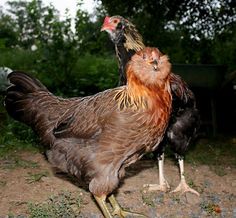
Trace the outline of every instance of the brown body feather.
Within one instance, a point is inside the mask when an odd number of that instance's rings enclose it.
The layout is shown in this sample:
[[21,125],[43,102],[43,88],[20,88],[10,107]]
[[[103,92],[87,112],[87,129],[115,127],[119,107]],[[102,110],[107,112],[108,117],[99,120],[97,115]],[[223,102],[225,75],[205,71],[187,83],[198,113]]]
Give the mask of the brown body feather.
[[[50,149],[47,154],[50,162],[56,167],[63,171],[74,175],[81,181],[89,185],[89,190],[96,196],[106,195],[112,192],[118,185],[119,181],[124,175],[124,169],[131,164],[140,158],[147,152],[155,150],[162,139],[167,126],[171,110],[171,100],[169,81],[169,74],[171,66],[166,55],[159,58],[158,71],[149,59],[155,54],[160,54],[157,49],[146,48],[143,52],[140,52],[132,58],[127,70],[128,80],[128,85],[117,88],[104,91],[95,95],[82,98],[65,99],[59,98],[53,95],[38,81],[23,73],[15,72],[9,75],[10,82],[13,84],[8,90],[5,101],[7,110],[12,117],[20,121],[25,123],[33,128],[45,144],[50,144]],[[144,53],[148,58],[144,60],[143,55]]]

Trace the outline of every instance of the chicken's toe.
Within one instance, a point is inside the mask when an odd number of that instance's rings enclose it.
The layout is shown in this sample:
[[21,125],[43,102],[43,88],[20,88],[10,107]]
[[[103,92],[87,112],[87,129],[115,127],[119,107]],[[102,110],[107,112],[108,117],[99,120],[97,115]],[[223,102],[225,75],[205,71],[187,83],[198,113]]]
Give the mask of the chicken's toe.
[[190,192],[197,195],[198,196],[200,196],[200,194],[195,190],[191,188],[190,187],[184,180],[182,181],[181,181],[177,187],[172,191],[170,192],[173,193],[180,192],[182,194],[186,192]]

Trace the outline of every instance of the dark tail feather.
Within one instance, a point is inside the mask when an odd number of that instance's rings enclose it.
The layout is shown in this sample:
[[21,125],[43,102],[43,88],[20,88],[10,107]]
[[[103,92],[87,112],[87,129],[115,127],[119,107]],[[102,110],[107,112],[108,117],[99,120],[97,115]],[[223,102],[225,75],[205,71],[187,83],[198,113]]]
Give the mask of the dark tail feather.
[[46,87],[38,80],[27,74],[23,72],[18,71],[14,71],[8,75],[8,80],[9,78],[10,83],[17,87],[21,89],[27,93],[43,90],[44,91],[48,91]]
[[171,73],[170,76],[171,91],[173,99],[173,109],[177,108],[195,107],[196,105],[194,93],[190,90],[186,82],[178,75]]
[[5,107],[10,116],[17,120],[25,123],[29,125],[30,119],[31,119],[31,115],[30,114],[32,110],[30,110],[32,98],[32,93],[38,92],[39,91],[43,91],[48,92],[47,88],[40,82],[36,79],[25,73],[17,71],[14,71],[8,75],[8,78],[11,84],[11,85],[7,90],[6,96],[5,99]]

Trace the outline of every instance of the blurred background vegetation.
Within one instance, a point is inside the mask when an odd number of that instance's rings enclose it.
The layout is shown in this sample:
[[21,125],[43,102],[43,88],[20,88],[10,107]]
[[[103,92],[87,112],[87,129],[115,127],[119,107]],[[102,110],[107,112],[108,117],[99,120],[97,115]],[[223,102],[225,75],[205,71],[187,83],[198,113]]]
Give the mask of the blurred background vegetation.
[[[84,0],[78,0],[76,17],[72,18],[68,10],[65,17],[60,17],[58,10],[51,4],[46,6],[42,0],[33,0],[29,1],[19,0],[9,0],[7,11],[0,7],[0,67],[8,67],[14,70],[25,71],[37,77],[55,94],[67,97],[92,94],[105,89],[115,87],[118,81],[118,70],[113,46],[106,33],[100,31],[105,15],[120,15],[131,20],[143,36],[146,45],[157,47],[169,55],[172,63],[185,64],[211,64],[223,66],[222,71],[223,78],[221,87],[217,92],[217,98],[222,100],[215,103],[219,109],[219,119],[224,121],[221,125],[223,130],[235,132],[236,108],[235,104],[236,74],[236,1],[232,0],[187,0],[164,0],[160,1],[154,0],[129,0],[125,1],[117,0],[112,1],[104,0],[94,0],[97,4],[92,15],[80,8]],[[19,131],[12,123],[1,121],[0,128],[15,129]],[[206,98],[200,105],[200,111],[208,110],[205,103],[210,101]],[[4,114],[4,109],[1,103],[1,120],[8,119]],[[205,89],[198,91],[204,96],[210,90]],[[216,111],[211,111],[207,116],[212,116]],[[224,124],[231,121],[230,125]],[[195,94],[200,97],[201,102],[201,95]],[[228,101],[226,97],[231,97]]]

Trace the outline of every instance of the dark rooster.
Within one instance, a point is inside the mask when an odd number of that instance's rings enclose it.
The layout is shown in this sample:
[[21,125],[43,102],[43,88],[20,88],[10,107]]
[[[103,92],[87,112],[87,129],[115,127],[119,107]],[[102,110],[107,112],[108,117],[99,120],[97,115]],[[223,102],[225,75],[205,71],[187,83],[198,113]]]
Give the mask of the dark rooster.
[[[53,166],[58,168],[62,171],[75,176],[82,183],[88,186],[90,191],[93,195],[106,218],[110,218],[114,215],[121,217],[132,215],[142,216],[141,215],[125,211],[120,207],[112,193],[118,186],[119,182],[125,175],[125,168],[139,159],[147,152],[155,151],[162,140],[165,131],[170,117],[172,100],[171,98],[169,80],[169,74],[171,70],[171,65],[166,55],[162,55],[157,48],[146,48],[132,57],[130,62],[127,65],[127,85],[104,91],[89,97],[66,99],[60,98],[55,96],[46,89],[39,81],[24,73],[20,72],[12,72],[8,77],[12,85],[7,90],[5,101],[5,106],[7,111],[13,118],[30,126],[37,133],[44,144],[50,146],[47,155],[49,161]],[[106,204],[107,197],[113,209],[112,214],[109,210]]]
[[[163,141],[155,152],[157,156],[159,168],[159,184],[150,184],[146,185],[149,190],[156,190],[167,191],[170,187],[164,176],[164,149],[167,143],[174,152],[179,163],[181,180],[177,188],[173,192],[177,192],[179,191],[184,192],[189,191],[199,195],[199,193],[189,187],[185,181],[184,170],[184,155],[188,147],[196,137],[200,122],[200,117],[196,105],[195,97],[193,93],[188,87],[186,83],[177,75],[171,72],[170,77],[171,92],[173,100],[172,105],[172,112],[170,121]],[[101,31],[107,31],[111,39],[115,46],[116,55],[118,59],[120,80],[118,84],[123,85],[127,83],[125,71],[126,65],[133,55],[145,47],[142,37],[138,32],[135,26],[129,21],[120,16],[113,16],[111,17],[106,17],[103,24]]]

